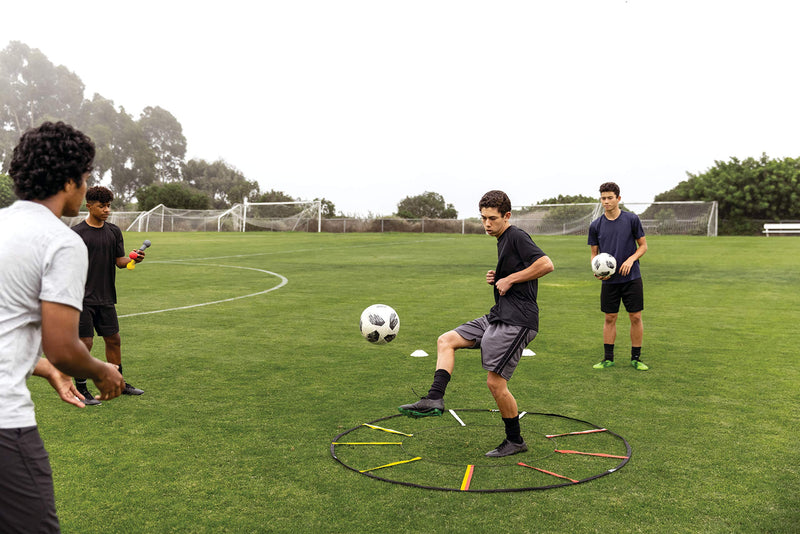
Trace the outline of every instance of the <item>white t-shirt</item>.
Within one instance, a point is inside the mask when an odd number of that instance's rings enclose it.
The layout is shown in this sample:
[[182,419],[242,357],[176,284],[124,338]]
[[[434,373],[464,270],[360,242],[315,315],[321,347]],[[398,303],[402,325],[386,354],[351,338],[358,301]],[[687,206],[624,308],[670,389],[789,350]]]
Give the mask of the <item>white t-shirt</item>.
[[0,210],[0,428],[22,428],[36,425],[34,406],[26,383],[42,353],[41,324],[41,301],[60,303],[81,310],[88,265],[88,253],[83,241],[46,207],[32,201],[16,201],[13,205]]

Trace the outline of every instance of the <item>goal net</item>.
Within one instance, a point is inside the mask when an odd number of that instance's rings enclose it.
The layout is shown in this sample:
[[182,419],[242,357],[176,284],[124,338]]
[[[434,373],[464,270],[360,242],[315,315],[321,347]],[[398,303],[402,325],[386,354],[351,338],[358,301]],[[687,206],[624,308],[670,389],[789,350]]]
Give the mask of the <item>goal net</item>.
[[[620,203],[620,209],[638,214],[647,235],[694,235],[717,236],[718,212],[716,201],[675,201],[677,202]],[[552,204],[512,207],[511,223],[532,234],[545,235],[587,235],[589,223],[604,213],[601,203],[578,203],[574,204]]]
[[322,216],[321,201],[262,202],[255,203],[246,201],[242,206],[242,231],[288,231],[321,232]]
[[[143,212],[139,211],[127,212],[121,212],[112,211],[112,212],[107,221],[118,226],[123,229],[127,228],[130,224],[138,218]],[[83,221],[88,217],[88,212],[81,212],[76,216],[72,217],[62,216],[61,220],[70,228]]]
[[236,209],[236,206],[228,210],[202,210],[170,208],[161,204],[146,212],[140,212],[139,216],[128,225],[120,227],[127,231],[144,232],[161,232],[210,231],[239,231],[235,221],[231,218],[226,216],[230,211]]

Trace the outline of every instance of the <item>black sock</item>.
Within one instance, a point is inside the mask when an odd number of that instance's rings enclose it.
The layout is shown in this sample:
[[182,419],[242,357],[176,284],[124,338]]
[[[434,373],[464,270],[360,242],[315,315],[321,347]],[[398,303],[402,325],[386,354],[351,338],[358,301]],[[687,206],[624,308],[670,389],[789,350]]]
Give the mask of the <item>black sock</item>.
[[641,347],[632,347],[631,350],[631,359],[634,360],[639,360],[641,355]]
[[119,374],[123,374],[122,371],[122,366],[121,364],[116,366],[117,367],[119,372],[121,373]]
[[75,378],[76,388],[80,390],[88,388],[87,387],[87,379],[83,379]]
[[443,369],[437,369],[434,375],[434,380],[428,393],[427,398],[434,400],[442,399],[444,397],[445,391],[451,377],[450,373]]
[[614,344],[604,344],[604,359],[606,360],[613,361],[614,359]]
[[516,417],[506,418],[502,418],[505,426],[506,438],[510,441],[516,443],[522,443],[520,424],[518,416]]

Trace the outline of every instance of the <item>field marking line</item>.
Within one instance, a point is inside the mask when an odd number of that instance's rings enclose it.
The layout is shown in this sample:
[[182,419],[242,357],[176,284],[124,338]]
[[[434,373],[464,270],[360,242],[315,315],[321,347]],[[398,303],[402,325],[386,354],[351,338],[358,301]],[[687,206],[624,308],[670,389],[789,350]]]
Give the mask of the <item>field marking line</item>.
[[[228,265],[201,263],[180,262],[180,263],[187,264],[217,267],[224,267],[238,269],[251,270],[261,272],[278,277],[282,280],[278,285],[262,291],[230,298],[184,306],[165,309],[121,315],[119,315],[119,318],[138,316],[189,309],[199,307],[228,302],[260,295],[276,290],[284,286],[288,283],[288,279],[280,274],[262,269],[248,267]],[[162,261],[161,263],[176,263],[172,262]]]

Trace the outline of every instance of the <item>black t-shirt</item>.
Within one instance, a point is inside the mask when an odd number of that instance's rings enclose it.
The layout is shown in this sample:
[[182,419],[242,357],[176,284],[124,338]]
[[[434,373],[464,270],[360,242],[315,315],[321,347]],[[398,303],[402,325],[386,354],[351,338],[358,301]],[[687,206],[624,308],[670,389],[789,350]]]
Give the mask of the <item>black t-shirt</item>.
[[107,222],[100,228],[91,227],[84,221],[71,228],[81,236],[88,250],[88,270],[83,305],[114,305],[117,300],[115,287],[116,259],[125,256],[125,251],[122,234],[118,226]]
[[[539,324],[539,310],[537,302],[538,286],[538,279],[525,282],[514,284],[505,295],[500,296],[496,287],[494,288],[495,306],[489,311],[488,318],[489,322],[502,322],[508,324],[527,327],[538,332]],[[498,260],[495,270],[495,281],[499,280],[528,267],[540,258],[546,255],[533,241],[529,234],[516,226],[510,225],[497,240]]]

